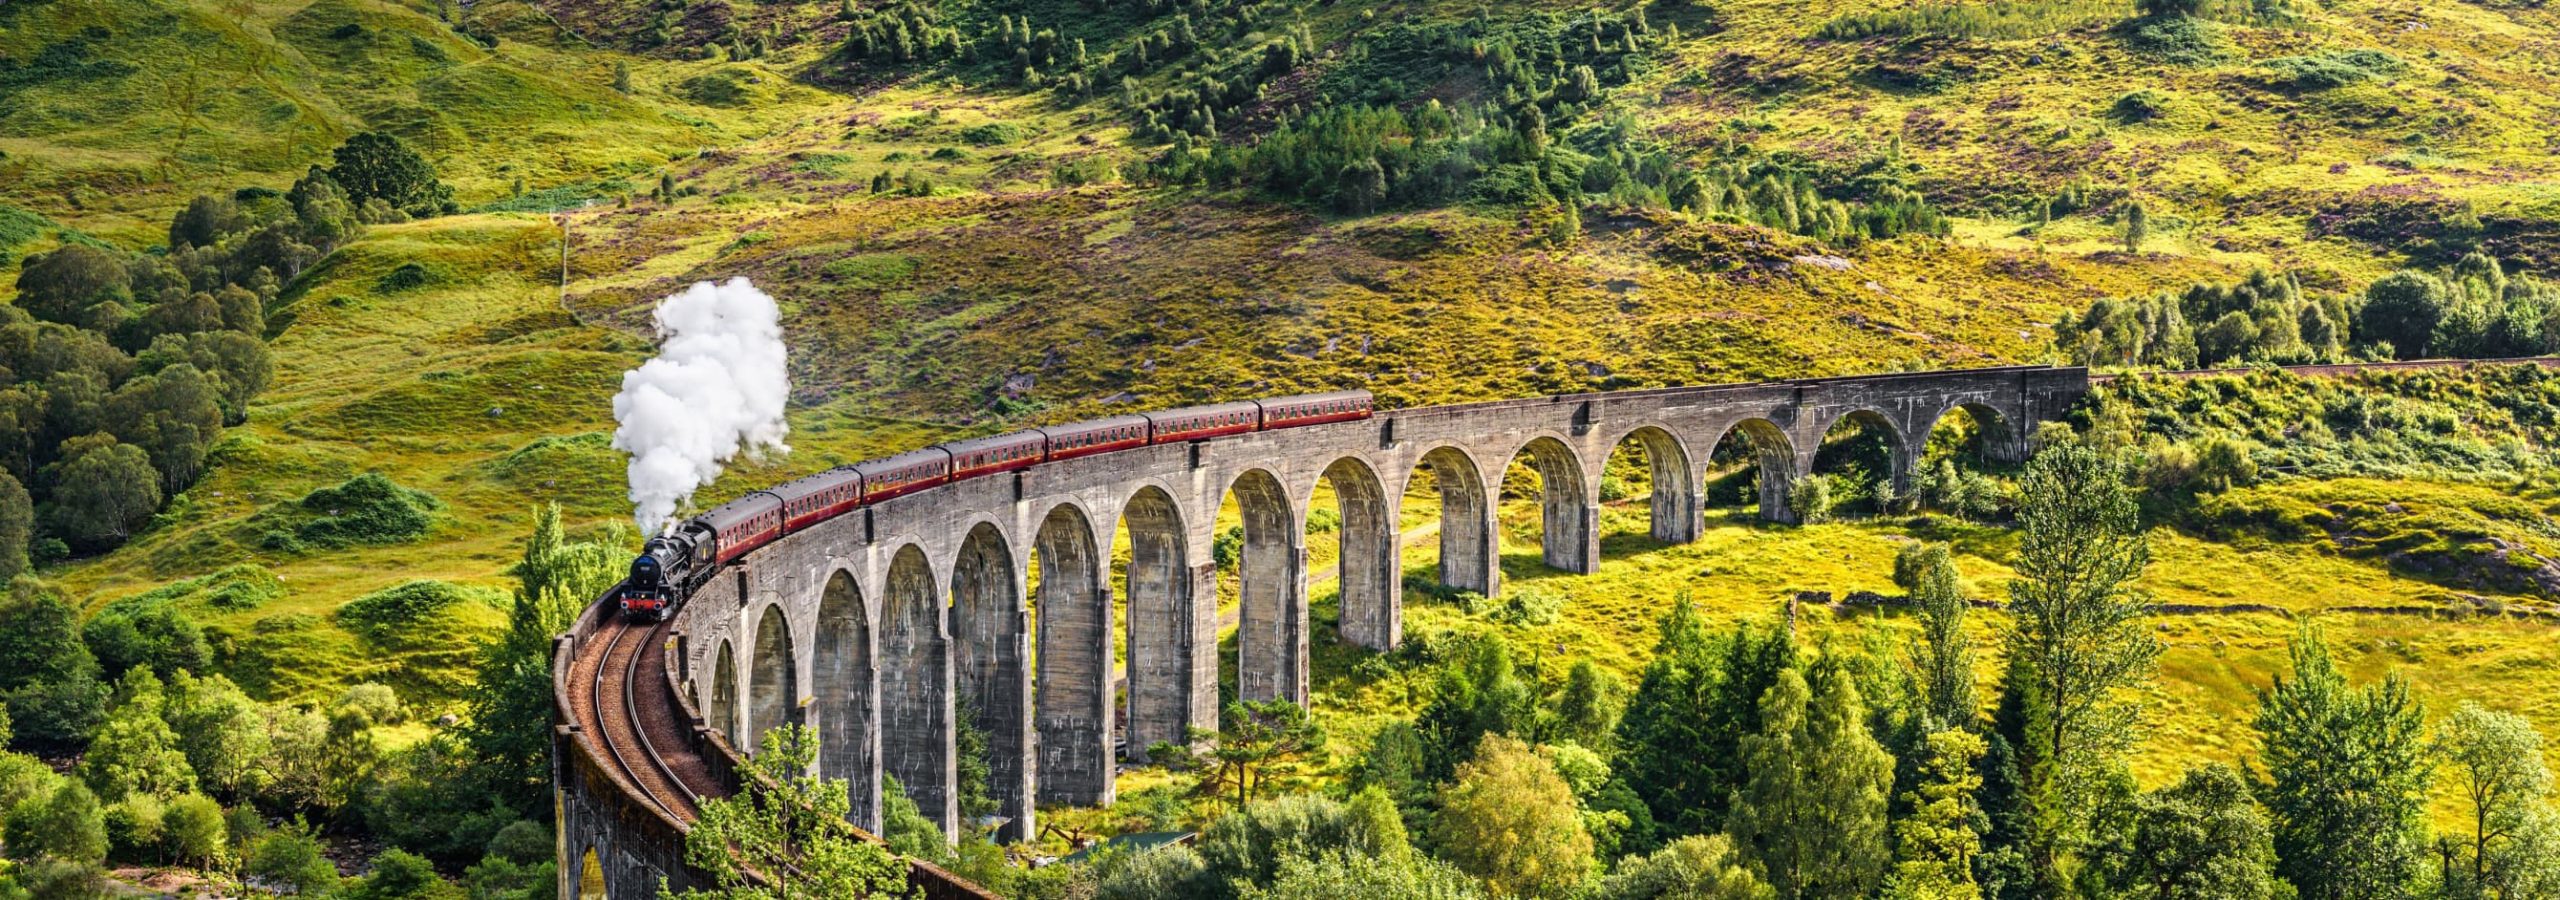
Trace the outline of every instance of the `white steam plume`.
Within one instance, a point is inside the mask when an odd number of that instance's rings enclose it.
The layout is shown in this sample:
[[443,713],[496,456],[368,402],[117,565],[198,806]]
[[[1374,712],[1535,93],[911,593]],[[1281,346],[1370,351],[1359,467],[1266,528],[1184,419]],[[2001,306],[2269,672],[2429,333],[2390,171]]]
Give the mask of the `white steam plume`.
[[777,302],[741,276],[717,285],[704,281],[661,301],[652,316],[661,344],[659,355],[624,375],[622,389],[612,403],[618,426],[612,446],[630,454],[628,477],[635,518],[643,533],[658,534],[696,489],[716,479],[727,462],[742,452],[757,456],[767,451],[787,452],[785,406],[790,391]]

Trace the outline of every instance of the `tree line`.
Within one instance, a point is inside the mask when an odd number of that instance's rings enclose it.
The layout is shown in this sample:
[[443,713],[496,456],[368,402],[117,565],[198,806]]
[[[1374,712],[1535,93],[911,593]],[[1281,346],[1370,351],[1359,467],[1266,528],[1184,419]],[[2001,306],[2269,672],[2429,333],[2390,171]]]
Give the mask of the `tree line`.
[[249,403],[271,378],[267,312],[294,279],[371,223],[451,211],[451,195],[422,160],[389,135],[367,133],[342,144],[329,168],[314,167],[286,191],[245,187],[226,196],[199,196],[171,219],[165,247],[139,254],[80,239],[24,259],[13,305],[0,311],[0,580],[22,573],[30,564],[112,549],[140,531],[164,502],[195,483],[224,427],[246,421]]
[[2532,356],[2560,352],[2560,289],[2528,273],[2509,274],[2500,261],[2472,252],[2442,271],[2404,268],[2369,283],[2361,292],[2308,295],[2295,275],[2258,271],[2233,284],[2195,284],[2182,291],[2127,298],[2102,298],[2080,313],[2068,313],[2054,326],[2056,347],[2069,360],[2085,365],[2184,368],[2221,365],[2318,363],[2360,359],[2486,358]]

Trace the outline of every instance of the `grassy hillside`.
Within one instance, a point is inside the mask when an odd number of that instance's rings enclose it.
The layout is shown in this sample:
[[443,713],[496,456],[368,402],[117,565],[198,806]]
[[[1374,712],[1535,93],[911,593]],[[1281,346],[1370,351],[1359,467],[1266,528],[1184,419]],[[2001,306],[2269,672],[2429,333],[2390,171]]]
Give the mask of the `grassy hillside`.
[[[700,499],[954,436],[1128,409],[1321,388],[1364,386],[1390,404],[2049,359],[2048,322],[2090,302],[2283,266],[2312,293],[2349,293],[2386,271],[2479,247],[2528,272],[2554,263],[2550,144],[2560,13],[2520,4],[2265,1],[2171,28],[2108,0],[1659,3],[1640,51],[1557,49],[1613,73],[1555,120],[1553,139],[1591,165],[1788,172],[1823,201],[1870,206],[1907,187],[1947,216],[1945,234],[1852,239],[1651,201],[1663,185],[1627,183],[1569,204],[1474,194],[1353,214],[1301,186],[1182,180],[1156,162],[1249,150],[1298,109],[1369,103],[1406,111],[1498,103],[1511,75],[1417,36],[1445,26],[1550,39],[1596,22],[1577,6],[1410,2],[1082,4],[954,0],[914,10],[920,24],[995,43],[1001,16],[1120,60],[1188,20],[1206,49],[1128,76],[1060,61],[1032,80],[985,54],[885,62],[839,44],[894,10],[783,2],[308,0],[23,0],[0,5],[0,297],[23,256],[71,240],[152,249],[190,196],[288,184],[350,133],[386,129],[417,147],[456,188],[466,214],[376,227],[286,288],[273,311],[276,378],[197,482],[127,547],[40,573],[90,609],[189,578],[177,592],[271,697],[313,697],[399,671],[430,706],[448,700],[468,643],[498,628],[505,576],[535,504],[557,500],[587,536],[627,517],[608,403],[620,373],[647,357],[649,304],[694,280],[745,274],[782,300],[796,394],[789,457],[738,466]],[[2481,454],[2415,464],[2340,430],[2331,456],[2268,459],[2273,480],[2164,513],[2149,589],[2174,608],[2143,776],[2247,752],[2246,717],[2297,616],[2324,613],[2358,677],[2407,668],[2430,700],[2492,699],[2560,734],[2551,625],[2484,616],[2483,609],[2549,610],[2551,593],[2516,561],[2556,559],[2548,487],[2517,487],[2550,466],[2549,421],[2498,421]],[[1412,631],[1499,630],[1523,648],[1635,671],[1665,604],[1686,593],[1721,621],[1768,616],[1797,592],[1883,591],[1898,541],[1952,540],[1980,592],[1998,595],[2012,538],[1998,528],[1892,518],[1787,530],[1721,516],[1697,545],[1650,547],[1638,503],[1610,509],[1603,573],[1585,580],[1544,573],[1524,551],[1505,559],[1511,585],[1563,599],[1553,624],[1503,627],[1415,593]],[[391,543],[294,548],[271,537],[311,493],[370,472],[436,498],[425,535]],[[1383,716],[1408,714],[1428,676],[1420,650],[1369,665],[1319,631],[1318,708],[1347,749]],[[487,589],[438,633],[377,647],[333,614],[351,600],[416,577]],[[1229,77],[1245,80],[1214,136],[1170,137],[1167,99]],[[2215,426],[2269,448],[2313,441],[2292,423],[2330,414],[2315,395]],[[1898,614],[1807,607],[1809,628],[1843,642],[1905,628]],[[2175,439],[2187,396],[2163,389],[2133,406],[2170,421],[2128,435]],[[2151,238],[2128,253],[2122,229],[2133,200],[2148,210]],[[1535,546],[1525,505],[1505,546]],[[1055,79],[1106,74],[1078,93]]]

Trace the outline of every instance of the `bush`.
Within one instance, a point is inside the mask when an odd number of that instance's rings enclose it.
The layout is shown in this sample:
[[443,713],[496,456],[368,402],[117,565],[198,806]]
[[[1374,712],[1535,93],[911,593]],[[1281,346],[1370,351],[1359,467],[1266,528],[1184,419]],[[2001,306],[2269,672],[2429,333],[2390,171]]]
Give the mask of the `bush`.
[[315,831],[299,819],[292,824],[272,830],[258,840],[250,854],[246,867],[247,873],[293,887],[298,893],[315,895],[336,887],[338,874],[334,866],[324,855]]
[[1817,474],[1801,477],[1789,486],[1787,500],[1789,509],[1795,516],[1799,524],[1817,524],[1830,520],[1834,507],[1834,494],[1830,476]]
[[200,794],[182,794],[167,803],[163,818],[163,842],[167,853],[180,863],[209,868],[220,867],[228,857],[228,828],[223,810],[217,802]]
[[366,473],[336,486],[312,490],[300,503],[303,510],[318,516],[301,524],[295,535],[302,543],[325,548],[339,548],[354,544],[396,543],[423,536],[432,524],[432,512],[442,505],[429,494],[400,486],[378,473]]
[[2274,58],[2261,64],[2266,71],[2265,80],[2272,87],[2301,91],[2325,90],[2354,84],[2388,79],[2406,70],[2406,64],[2397,57],[2382,51],[2365,49],[2348,51],[2328,51],[2316,54]]
[[370,723],[381,725],[397,725],[407,720],[405,706],[396,692],[386,685],[368,682],[354,685],[341,695],[336,704],[337,708],[352,710],[363,714]]
[[2229,43],[2221,28],[2212,22],[2189,16],[2145,18],[2129,23],[2123,32],[2128,47],[2139,54],[2157,61],[2176,65],[2199,66],[2218,62],[2230,54]]
[[370,640],[381,642],[440,615],[450,608],[466,601],[470,596],[464,588],[447,582],[422,579],[410,581],[365,595],[347,603],[336,612],[342,626]]
[[2174,101],[2170,95],[2160,91],[2146,88],[2124,94],[2111,106],[2110,115],[2118,121],[2129,124],[2147,122],[2167,115]]
[[974,145],[986,146],[1012,143],[1021,139],[1024,135],[1021,128],[1010,123],[992,122],[963,128],[958,134],[962,139]]

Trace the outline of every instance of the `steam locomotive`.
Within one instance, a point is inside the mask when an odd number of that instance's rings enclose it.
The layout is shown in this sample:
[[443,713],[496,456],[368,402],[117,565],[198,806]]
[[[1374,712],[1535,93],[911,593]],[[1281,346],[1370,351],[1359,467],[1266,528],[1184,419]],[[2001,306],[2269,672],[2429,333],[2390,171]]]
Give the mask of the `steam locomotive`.
[[745,495],[688,520],[649,542],[634,560],[618,601],[625,617],[637,621],[659,621],[722,566],[777,539],[864,506],[960,480],[1023,469],[1034,465],[1143,446],[1189,442],[1229,435],[1371,418],[1374,402],[1368,391],[1345,391],[1254,401],[1243,401],[1092,420],[937,445],[902,454],[840,467]]

